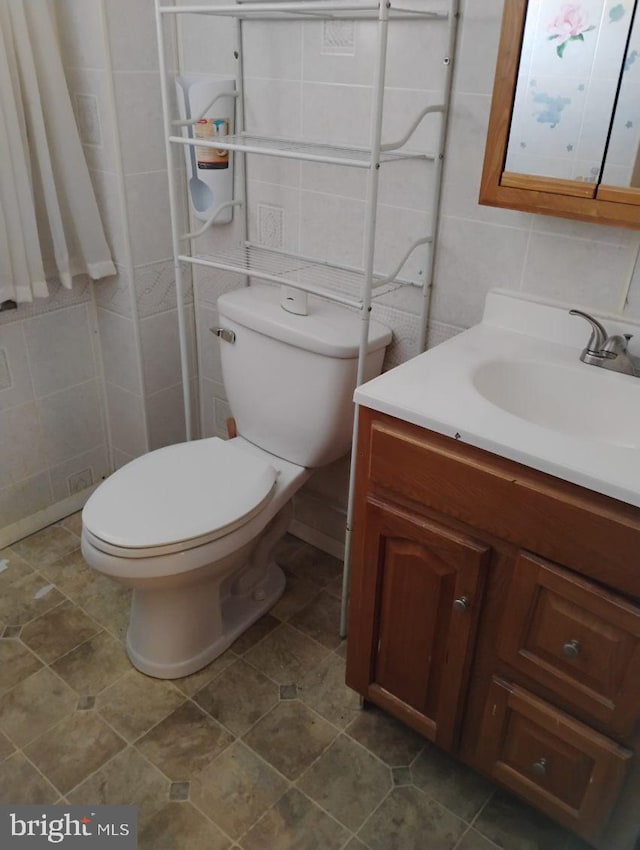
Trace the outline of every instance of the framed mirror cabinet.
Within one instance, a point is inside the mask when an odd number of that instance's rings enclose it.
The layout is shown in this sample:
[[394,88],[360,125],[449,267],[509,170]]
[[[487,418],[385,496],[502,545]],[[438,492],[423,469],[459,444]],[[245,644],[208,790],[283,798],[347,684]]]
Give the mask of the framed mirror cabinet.
[[498,56],[479,199],[481,204],[640,229],[640,12],[638,0],[505,0]]

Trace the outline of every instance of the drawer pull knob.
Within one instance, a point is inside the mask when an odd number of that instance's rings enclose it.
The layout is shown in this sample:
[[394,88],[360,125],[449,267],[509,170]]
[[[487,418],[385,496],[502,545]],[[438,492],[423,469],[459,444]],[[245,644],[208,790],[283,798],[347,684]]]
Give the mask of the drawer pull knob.
[[542,757],[537,761],[533,763],[531,768],[534,775],[542,777],[546,776],[548,768],[548,762],[546,758]]
[[565,657],[572,658],[576,658],[580,655],[582,648],[580,642],[577,640],[573,639],[563,644],[562,652]]
[[454,610],[458,612],[463,613],[469,609],[470,605],[470,599],[466,596],[462,596],[454,600],[453,605]]

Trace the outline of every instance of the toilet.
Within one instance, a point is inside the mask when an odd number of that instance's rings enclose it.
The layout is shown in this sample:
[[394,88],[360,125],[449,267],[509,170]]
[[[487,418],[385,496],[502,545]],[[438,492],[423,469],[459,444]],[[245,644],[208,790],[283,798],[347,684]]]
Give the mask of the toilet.
[[[168,679],[186,676],[209,664],[276,603],[285,588],[285,576],[273,557],[274,548],[286,532],[291,518],[291,499],[314,471],[349,452],[361,322],[359,313],[311,296],[307,315],[292,314],[281,306],[280,288],[255,284],[221,296],[218,300],[222,373],[238,436],[231,439],[207,438],[161,448],[137,458],[106,479],[89,498],[82,513],[82,554],[90,567],[134,589],[125,647],[134,666],[147,675]],[[391,332],[372,320],[365,366],[365,381],[379,374]]]

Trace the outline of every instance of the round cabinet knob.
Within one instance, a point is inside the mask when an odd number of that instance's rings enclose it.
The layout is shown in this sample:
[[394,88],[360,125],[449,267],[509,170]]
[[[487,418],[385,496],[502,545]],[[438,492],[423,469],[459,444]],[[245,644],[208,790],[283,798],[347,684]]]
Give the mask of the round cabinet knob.
[[538,760],[532,764],[531,769],[533,774],[537,776],[542,777],[546,776],[548,769],[549,764],[546,758],[543,757]]
[[577,639],[572,639],[563,644],[562,651],[563,655],[568,658],[576,658],[580,655],[582,648],[580,643]]
[[453,605],[454,610],[461,613],[465,612],[469,609],[470,605],[470,599],[466,596],[462,596],[454,600]]

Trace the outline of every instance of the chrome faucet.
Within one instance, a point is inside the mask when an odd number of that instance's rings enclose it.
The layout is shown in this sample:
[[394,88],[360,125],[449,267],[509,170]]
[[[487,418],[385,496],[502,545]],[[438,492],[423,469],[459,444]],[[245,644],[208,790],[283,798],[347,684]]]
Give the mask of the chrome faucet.
[[592,332],[587,345],[580,354],[580,358],[584,363],[600,367],[609,370],[640,377],[640,361],[628,352],[628,343],[632,336],[631,334],[609,336],[603,325],[597,320],[585,312],[573,308],[569,313],[584,319],[591,325]]

